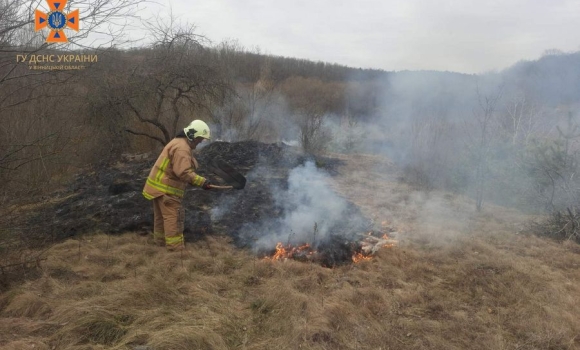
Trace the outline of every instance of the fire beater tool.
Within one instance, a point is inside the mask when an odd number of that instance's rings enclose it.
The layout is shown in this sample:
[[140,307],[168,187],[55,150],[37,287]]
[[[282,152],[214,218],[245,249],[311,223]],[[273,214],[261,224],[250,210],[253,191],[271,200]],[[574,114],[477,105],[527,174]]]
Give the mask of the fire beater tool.
[[244,189],[246,182],[246,178],[230,165],[224,161],[220,159],[213,159],[209,167],[210,171],[224,180],[229,186],[210,185],[211,188],[216,189]]

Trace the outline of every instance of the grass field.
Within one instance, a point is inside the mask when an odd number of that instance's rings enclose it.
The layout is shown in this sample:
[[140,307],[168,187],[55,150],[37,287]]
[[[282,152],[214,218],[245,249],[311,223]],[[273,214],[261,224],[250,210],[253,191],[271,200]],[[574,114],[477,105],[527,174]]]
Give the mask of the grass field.
[[50,248],[33,277],[0,295],[0,349],[406,349],[580,349],[580,246],[570,242],[560,243],[528,235],[524,226],[531,218],[515,211],[488,205],[482,213],[476,213],[471,200],[447,193],[419,193],[397,181],[397,170],[384,159],[368,156],[340,156],[345,162],[332,185],[336,192],[352,201],[377,222],[386,222],[396,230],[397,246],[381,249],[372,260],[331,269],[291,260],[274,262],[257,259],[249,252],[235,248],[226,237],[213,236],[188,245],[184,253],[170,253],[149,243],[147,238],[131,233],[120,236],[96,234],[57,244]]

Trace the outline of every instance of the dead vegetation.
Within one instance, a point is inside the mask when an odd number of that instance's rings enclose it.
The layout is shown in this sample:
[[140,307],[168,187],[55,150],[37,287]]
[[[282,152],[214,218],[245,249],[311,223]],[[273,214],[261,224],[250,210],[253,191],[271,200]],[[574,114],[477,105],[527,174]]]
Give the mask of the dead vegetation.
[[565,210],[553,212],[541,221],[530,224],[530,230],[536,234],[541,236],[545,236],[560,241],[573,241],[580,244],[580,213],[577,208],[566,208]]
[[[148,243],[146,237],[130,233],[119,236],[97,234],[69,240],[53,246],[40,266],[38,275],[0,295],[0,346],[4,349],[418,349],[580,349],[579,309],[576,296],[580,294],[580,248],[571,242],[563,244],[520,233],[524,217],[517,213],[491,207],[476,215],[465,199],[441,193],[418,194],[393,183],[369,166],[379,161],[362,157],[346,162],[335,182],[336,190],[350,198],[376,220],[395,221],[400,229],[397,246],[379,250],[372,260],[331,269],[297,261],[275,262],[258,259],[249,252],[235,247],[228,238],[213,235],[189,244],[185,253],[171,253]],[[368,176],[353,184],[350,177],[359,175],[349,170],[366,165]],[[374,188],[374,197],[365,193]]]

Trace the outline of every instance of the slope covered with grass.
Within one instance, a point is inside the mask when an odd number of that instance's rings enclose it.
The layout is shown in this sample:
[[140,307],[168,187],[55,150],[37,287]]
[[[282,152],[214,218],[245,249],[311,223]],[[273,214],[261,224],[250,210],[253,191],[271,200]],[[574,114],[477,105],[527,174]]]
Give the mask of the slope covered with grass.
[[344,162],[332,184],[336,192],[352,201],[368,216],[379,222],[388,221],[398,232],[396,247],[381,249],[371,260],[331,269],[314,264],[289,260],[276,262],[258,259],[248,251],[236,248],[227,237],[216,234],[189,244],[185,253],[170,253],[149,243],[147,238],[133,233],[115,236],[98,233],[52,245],[34,277],[0,295],[0,347],[4,349],[516,349],[580,349],[580,302],[580,247],[572,243],[563,244],[527,235],[523,223],[531,218],[503,208],[490,206],[477,215],[470,200],[445,193],[419,193],[397,182],[397,171],[386,160],[374,157],[341,157]]

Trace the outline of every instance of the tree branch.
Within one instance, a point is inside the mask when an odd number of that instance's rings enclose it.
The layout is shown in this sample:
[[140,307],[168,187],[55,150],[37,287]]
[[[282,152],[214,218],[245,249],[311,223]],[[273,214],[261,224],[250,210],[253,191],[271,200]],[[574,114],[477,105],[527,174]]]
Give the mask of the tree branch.
[[125,129],[125,131],[131,134],[138,136],[144,136],[159,142],[162,146],[165,146],[166,142],[160,138],[159,137],[150,135],[146,133],[140,132],[135,131],[130,129]]

